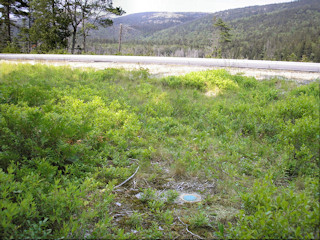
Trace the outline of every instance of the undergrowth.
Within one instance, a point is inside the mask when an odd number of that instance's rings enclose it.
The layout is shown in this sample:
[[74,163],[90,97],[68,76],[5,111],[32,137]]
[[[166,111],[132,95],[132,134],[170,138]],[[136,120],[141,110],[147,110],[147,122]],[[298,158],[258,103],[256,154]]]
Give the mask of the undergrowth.
[[[0,238],[192,238],[185,229],[207,238],[319,238],[319,81],[299,87],[295,82],[276,79],[261,81],[239,75],[232,75],[224,70],[219,70],[191,73],[184,76],[173,76],[160,79],[150,77],[147,70],[127,71],[121,69],[91,70],[71,70],[71,68],[7,64],[1,63],[0,71]],[[188,206],[176,204],[177,191],[163,187],[167,182],[192,181],[192,179],[215,182],[215,192],[201,192],[205,197],[202,202]],[[114,186],[124,181],[134,173],[139,164],[140,169],[133,184],[137,184],[143,197],[139,199],[124,192],[115,191]],[[206,91],[215,91],[214,97],[205,96]],[[223,217],[221,213],[233,210],[232,215]]]

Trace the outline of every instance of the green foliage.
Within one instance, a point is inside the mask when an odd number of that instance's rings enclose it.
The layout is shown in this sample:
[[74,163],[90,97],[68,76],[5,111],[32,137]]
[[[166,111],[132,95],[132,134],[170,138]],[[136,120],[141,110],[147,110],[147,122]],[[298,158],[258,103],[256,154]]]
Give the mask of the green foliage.
[[[0,136],[1,187],[2,225],[1,229],[2,237],[27,238],[35,238],[61,236],[81,236],[81,226],[99,215],[103,219],[109,217],[104,215],[108,202],[113,198],[110,194],[100,203],[90,206],[92,214],[85,214],[89,202],[101,201],[97,187],[107,186],[115,179],[123,180],[131,174],[129,169],[123,167],[107,166],[111,163],[103,159],[111,159],[114,164],[126,166],[122,161],[125,157],[140,128],[136,116],[127,112],[124,107],[117,101],[105,102],[100,96],[86,98],[82,100],[76,97],[77,91],[72,91],[82,84],[75,81],[73,73],[65,75],[69,70],[58,71],[45,67],[30,67],[39,70],[35,72],[27,67],[21,66],[25,71],[15,73],[11,71],[13,66],[8,65],[6,76],[1,75],[1,105]],[[95,75],[98,81],[103,81],[109,76],[107,72]],[[63,80],[56,82],[54,72],[59,74]],[[76,215],[80,222],[73,220]],[[71,86],[67,91],[65,85]],[[10,83],[11,87],[7,87],[6,83]],[[44,80],[44,75],[49,77]]]
[[168,203],[173,203],[179,195],[179,193],[177,191],[173,190],[168,190],[166,194],[166,196]]
[[146,190],[145,188],[141,194],[141,196],[140,200],[145,203],[153,200],[156,198],[156,194],[155,190],[154,190],[151,188],[147,188]]
[[16,44],[16,39],[13,41],[13,30],[16,25],[16,23],[15,19],[20,18],[22,18],[27,15],[26,9],[28,6],[28,1],[24,0],[0,0],[0,35],[1,33],[0,40],[0,53],[5,47],[4,52],[15,53],[19,49]]
[[162,79],[163,84],[174,88],[185,87],[189,88],[193,88],[204,91],[205,90],[215,90],[219,91],[237,89],[238,85],[234,80],[236,79],[230,74],[224,70],[208,70],[201,72],[194,72],[187,74],[183,76],[170,76]]
[[220,40],[219,38],[220,43],[226,43],[231,42],[231,35],[230,33],[231,29],[220,17],[214,24],[215,27],[219,29],[220,35]]
[[35,0],[30,2],[29,6],[30,5],[28,17],[32,20],[32,25],[29,26],[28,32],[29,42],[35,44],[34,49],[40,53],[44,53],[55,50],[55,49],[60,50],[67,48],[68,43],[68,39],[67,39],[70,35],[69,24],[70,26],[70,19],[65,12],[65,8],[62,1],[58,0],[54,0],[49,2],[42,0]]
[[[0,38],[0,52],[11,53],[16,53],[21,51],[19,46],[13,38],[14,34],[19,36],[21,48],[26,52],[47,53],[65,53],[68,46],[68,38],[72,36],[71,52],[74,53],[77,34],[81,29],[79,25],[82,23],[82,32],[84,47],[86,46],[85,42],[90,30],[97,28],[97,24],[106,27],[112,25],[113,21],[105,16],[109,14],[120,15],[126,13],[119,7],[113,7],[112,1],[97,0],[89,2],[85,1],[68,1],[54,0],[50,1],[42,0],[9,0],[11,1],[0,0],[0,32],[2,35]],[[92,23],[86,23],[89,18]]]
[[189,222],[192,228],[195,228],[206,227],[210,225],[210,221],[208,217],[205,212],[206,211],[200,210],[194,216],[190,217]]
[[293,190],[275,186],[270,176],[268,176],[262,181],[256,181],[251,192],[246,193],[241,196],[244,206],[244,210],[239,213],[239,220],[236,226],[232,227],[230,232],[232,238],[244,239],[253,238],[294,238],[315,239],[319,237],[319,201],[313,201],[312,197],[304,193],[295,194]]
[[[44,160],[38,160],[33,168],[21,167],[11,164],[6,173],[0,170],[1,192],[1,226],[2,237],[7,238],[44,238],[48,237],[61,236],[62,232],[60,233],[62,226],[66,227],[67,234],[76,234],[80,229],[81,225],[74,221],[74,216],[79,216],[85,212],[88,201],[95,201],[92,197],[96,195],[95,189],[97,184],[91,179],[86,179],[81,183],[77,182],[73,182],[62,176],[61,172]],[[87,221],[90,221],[90,215],[80,220],[83,224]],[[95,207],[91,210],[96,214],[101,210]],[[106,203],[112,199],[112,195],[105,197]],[[93,195],[88,199],[89,193]]]
[[164,222],[164,224],[169,225],[169,226],[173,224],[174,219],[173,214],[173,212],[169,210],[164,211],[160,212],[160,220]]
[[[172,238],[179,236],[190,237],[183,226],[177,223],[177,216],[181,217],[196,234],[210,238],[214,236],[236,238],[319,238],[318,191],[319,165],[319,82],[298,86],[295,82],[275,79],[260,81],[240,75],[232,75],[224,70],[206,71],[163,79],[150,78],[147,69],[128,72],[120,69],[92,70],[73,70],[63,67],[57,68],[38,65],[15,65],[2,63],[0,75],[0,217],[0,237],[5,238]],[[177,200],[179,185],[189,190],[200,191],[207,199],[195,205],[179,205]],[[134,179],[112,192],[114,186],[129,178],[137,168],[137,164],[141,167]],[[135,197],[138,188],[142,194],[140,200]],[[204,91],[215,92],[211,96]]]
[[6,47],[2,49],[2,53],[21,53],[21,49],[20,48],[16,42],[8,42]]
[[127,221],[128,224],[133,227],[138,228],[140,226],[141,226],[143,220],[142,215],[136,212],[134,212],[129,218]]

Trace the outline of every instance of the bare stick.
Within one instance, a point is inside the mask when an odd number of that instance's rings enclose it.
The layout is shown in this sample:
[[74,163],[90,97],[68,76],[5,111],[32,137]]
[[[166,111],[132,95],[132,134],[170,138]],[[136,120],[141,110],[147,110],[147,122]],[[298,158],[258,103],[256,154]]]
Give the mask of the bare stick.
[[130,176],[130,177],[120,184],[114,187],[115,190],[117,188],[120,187],[126,183],[131,179],[134,177],[137,172],[139,168],[139,165],[133,175]]
[[186,231],[192,235],[200,239],[204,239],[198,235],[193,233],[188,229],[188,225],[181,220],[179,216],[177,216],[178,219],[182,224],[186,226]]
[[118,50],[119,54],[121,51],[121,47],[122,35],[122,31],[123,27],[121,23],[120,25],[119,38],[119,46]]

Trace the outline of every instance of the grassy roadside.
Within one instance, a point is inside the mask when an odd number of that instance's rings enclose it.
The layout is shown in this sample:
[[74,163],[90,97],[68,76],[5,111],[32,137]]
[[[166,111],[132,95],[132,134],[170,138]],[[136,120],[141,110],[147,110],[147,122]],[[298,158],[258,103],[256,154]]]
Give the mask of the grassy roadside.
[[[1,195],[0,230],[2,238],[187,238],[195,237],[185,229],[204,238],[319,238],[319,82],[299,87],[295,82],[276,79],[261,81],[220,70],[192,73],[180,77],[151,78],[146,70],[126,71],[119,69],[110,69],[99,71],[88,70],[84,71],[61,67],[0,64],[0,189]],[[179,192],[198,192],[204,199],[199,203],[190,205],[182,204],[176,199]],[[113,188],[134,173],[139,165],[139,170],[134,179],[122,187]],[[140,198],[135,197],[138,193],[142,193]]]

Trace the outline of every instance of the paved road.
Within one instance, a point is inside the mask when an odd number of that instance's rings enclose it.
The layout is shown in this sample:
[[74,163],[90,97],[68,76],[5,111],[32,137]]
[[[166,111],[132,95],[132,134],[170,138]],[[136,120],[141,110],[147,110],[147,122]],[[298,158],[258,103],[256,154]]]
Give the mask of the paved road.
[[118,56],[96,55],[65,55],[43,54],[0,54],[0,60],[35,60],[58,61],[71,61],[75,62],[79,61],[86,62],[105,62],[128,63],[153,64],[187,65],[211,67],[225,67],[240,68],[263,69],[286,70],[291,71],[314,72],[320,72],[320,63],[289,62],[279,61],[246,60],[222,59],[196,58],[161,57],[128,56]]

